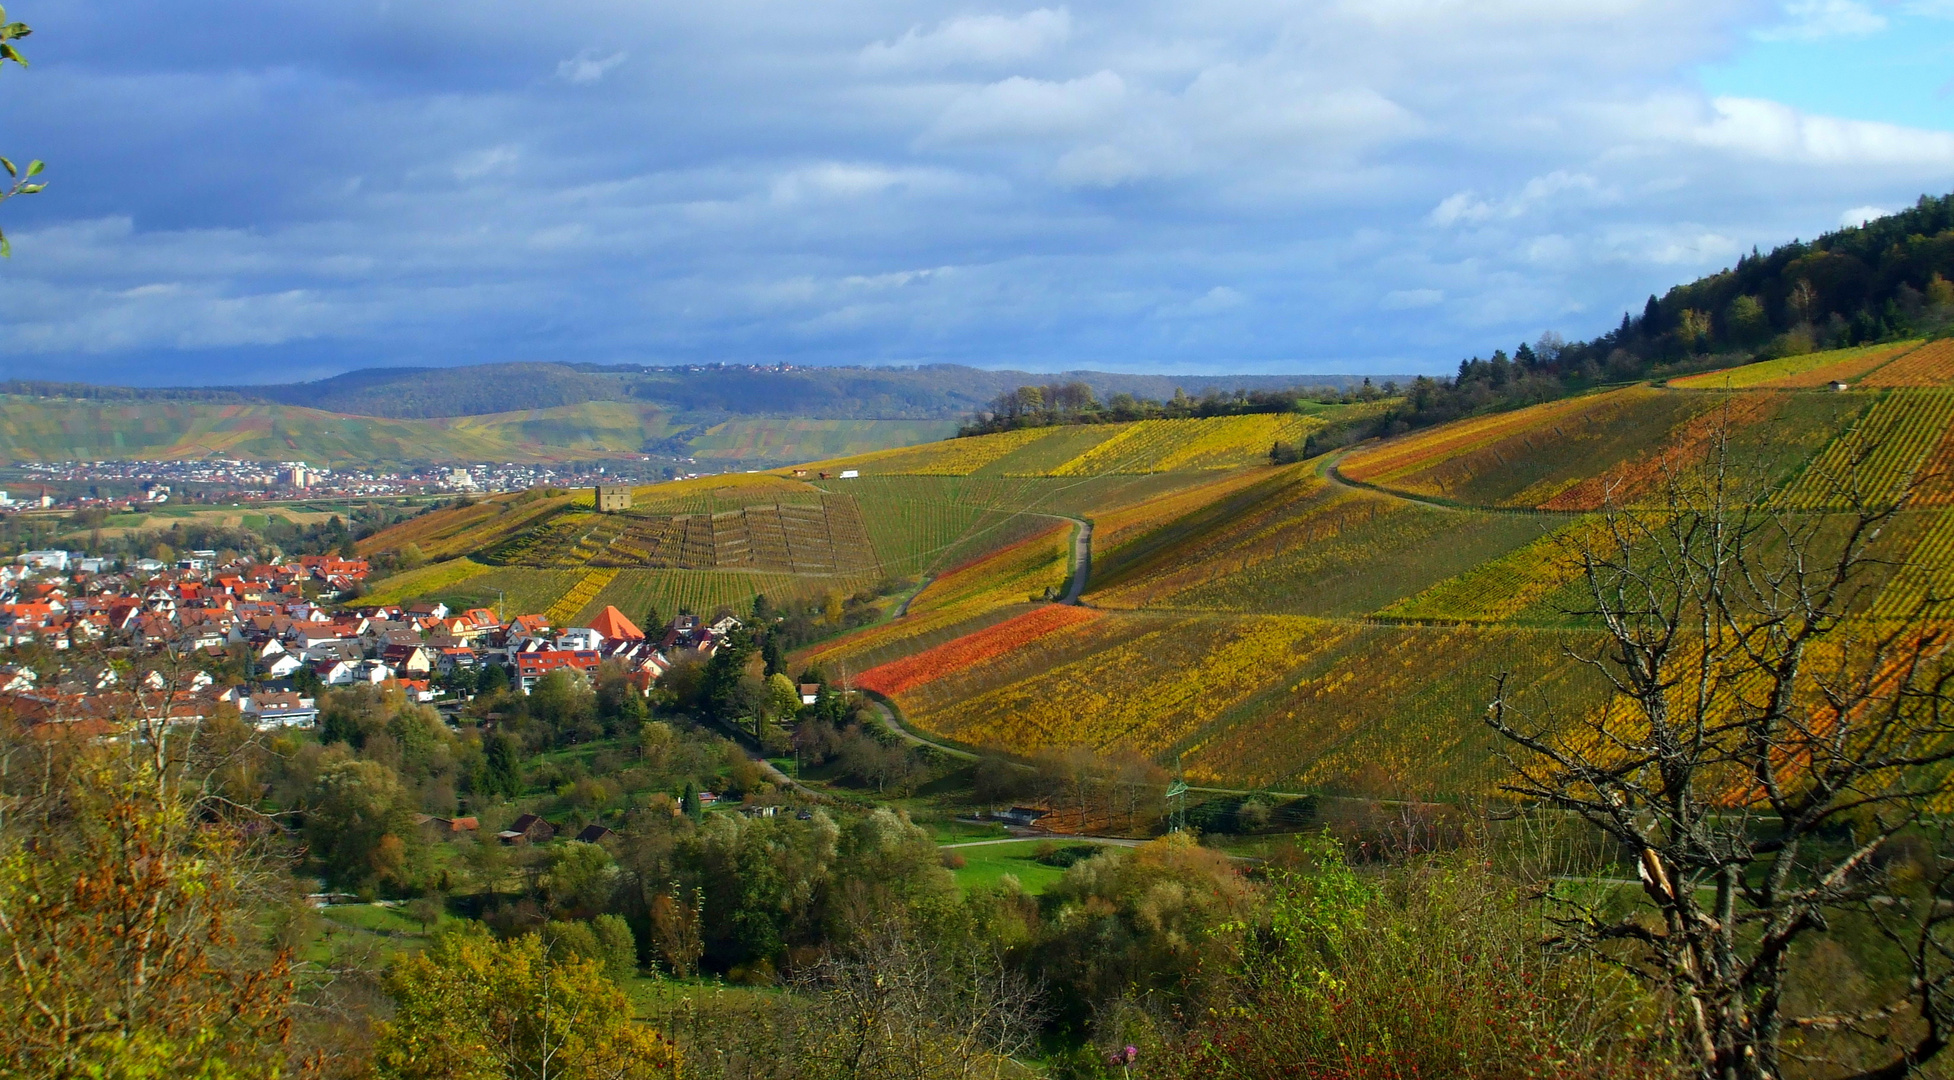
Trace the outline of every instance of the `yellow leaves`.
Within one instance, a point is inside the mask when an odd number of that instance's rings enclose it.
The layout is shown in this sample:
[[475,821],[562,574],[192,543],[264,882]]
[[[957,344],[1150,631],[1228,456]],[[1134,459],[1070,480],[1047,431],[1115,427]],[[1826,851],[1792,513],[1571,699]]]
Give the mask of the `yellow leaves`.
[[986,435],[965,437],[812,464],[804,467],[808,470],[836,473],[844,469],[855,469],[867,475],[965,476],[1023,447],[1065,429],[1059,428],[1026,428]]
[[562,627],[571,625],[571,620],[601,593],[620,573],[617,569],[591,571],[586,574],[563,596],[556,601],[545,613],[545,617],[551,627]]
[[1834,380],[1850,382],[1917,347],[1920,343],[1916,341],[1890,345],[1877,345],[1799,355],[1669,380],[1668,385],[1679,388],[1698,389],[1799,388],[1820,387]]
[[[1387,485],[1411,474],[1535,428],[1551,426],[1557,420],[1595,407],[1594,398],[1572,398],[1443,425],[1350,454],[1339,466],[1341,472],[1353,480]],[[1427,485],[1411,484],[1405,489],[1428,494],[1443,494]],[[1613,392],[1610,396],[1630,394],[1632,390]]]
[[1464,622],[1498,622],[1511,619],[1576,579],[1583,569],[1578,554],[1582,547],[1603,541],[1607,528],[1599,518],[1583,518],[1526,546],[1387,607],[1379,613],[1385,617]]
[[1118,434],[1051,471],[1053,476],[1086,476],[1113,473],[1142,473],[1223,469],[1267,462],[1271,446],[1278,441],[1300,444],[1309,432],[1325,425],[1319,418],[1285,413],[1178,420],[1147,420],[1124,425]]
[[1954,391],[1912,390],[1889,393],[1870,409],[1855,426],[1827,447],[1783,496],[1783,504],[1793,509],[1820,509],[1844,505],[1842,485],[1854,486],[1864,498],[1874,501],[1893,498],[1944,440],[1954,416]]
[[553,957],[537,934],[499,943],[477,925],[441,936],[427,952],[398,956],[387,974],[387,987],[397,1006],[393,1018],[381,1025],[375,1053],[375,1075],[383,1080],[495,1080],[535,1075],[547,1062],[548,1074],[570,1080],[645,1080],[677,1074],[679,1053],[668,1041],[635,1022],[630,1001],[592,960]]
[[964,740],[1012,747],[1021,751],[1063,746],[1121,747],[1155,755],[1349,631],[1321,620],[1267,616],[1235,619],[1168,620],[1150,623],[1146,633],[1084,657],[913,717],[921,725]]

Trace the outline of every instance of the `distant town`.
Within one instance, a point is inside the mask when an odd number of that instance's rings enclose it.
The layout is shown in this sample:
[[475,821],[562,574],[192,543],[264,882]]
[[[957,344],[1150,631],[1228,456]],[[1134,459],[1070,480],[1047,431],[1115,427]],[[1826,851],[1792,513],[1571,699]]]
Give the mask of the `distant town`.
[[585,486],[597,482],[651,483],[698,476],[696,459],[649,458],[569,463],[483,463],[429,466],[397,470],[369,468],[328,468],[301,461],[268,462],[227,459],[25,462],[0,469],[0,513],[39,509],[77,510],[98,507],[114,512],[139,512],[174,503],[238,503],[316,499],[400,497],[519,491],[534,487]]

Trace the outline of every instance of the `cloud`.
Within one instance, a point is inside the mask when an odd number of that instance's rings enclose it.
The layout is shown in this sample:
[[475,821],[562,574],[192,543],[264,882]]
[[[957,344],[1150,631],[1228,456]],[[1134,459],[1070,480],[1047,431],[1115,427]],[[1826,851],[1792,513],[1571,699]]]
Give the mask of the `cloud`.
[[456,179],[465,181],[479,179],[495,173],[506,171],[520,159],[521,153],[517,147],[505,144],[471,152],[463,156],[453,167],[452,171]]
[[1871,10],[1859,0],[1793,0],[1784,7],[1787,22],[1758,32],[1756,36],[1762,40],[1816,41],[1833,37],[1863,37],[1881,32],[1889,26],[1886,17]]
[[1816,116],[1777,102],[1752,98],[1718,97],[1711,104],[1715,115],[1682,134],[1702,146],[1727,150],[1773,162],[1861,167],[1889,165],[1954,166],[1954,133],[1928,131],[1887,123]]
[[961,95],[944,110],[930,130],[930,139],[940,142],[969,142],[1084,134],[1112,116],[1127,94],[1125,81],[1113,71],[1103,70],[1064,82],[1013,76]]
[[1016,17],[990,15],[956,18],[927,31],[915,26],[893,41],[871,43],[860,52],[860,64],[871,70],[894,70],[941,67],[963,63],[991,65],[1021,61],[1044,54],[1069,40],[1073,26],[1068,8],[1040,8]]
[[1423,288],[1417,289],[1394,290],[1385,294],[1379,302],[1378,307],[1389,312],[1431,307],[1442,303],[1445,298],[1444,292],[1438,289]]
[[1873,206],[1860,206],[1846,211],[1841,215],[1840,224],[1848,228],[1860,226],[1872,221],[1890,215],[1892,211]]
[[1244,306],[1249,301],[1242,293],[1230,287],[1217,285],[1196,297],[1187,300],[1171,302],[1160,306],[1153,312],[1156,318],[1172,320],[1191,319],[1202,319],[1223,316]]
[[371,23],[354,27],[310,7],[216,0],[194,35],[138,0],[99,0],[86,21],[58,6],[36,29],[70,53],[9,83],[8,137],[54,163],[48,194],[5,206],[15,257],[0,266],[0,369],[11,375],[49,367],[166,382],[301,377],[339,368],[490,360],[932,362],[1071,368],[1434,371],[1551,328],[1576,338],[1607,329],[1651,292],[1729,264],[1740,252],[1835,227],[1841,208],[1898,206],[1947,185],[1954,135],[1703,94],[1695,74],[1778,24],[1849,27],[1831,6],[1785,9],[1746,0],[1341,0],[1195,5],[1152,0],[1029,0],[1036,8],[875,0],[837,7],[762,0],[732,7],[587,0],[536,24],[514,0],[390,0]]
[[577,85],[590,85],[601,81],[609,71],[623,63],[627,57],[626,53],[620,51],[601,56],[599,50],[586,48],[571,58],[563,61],[556,66],[556,74],[559,79]]
[[1521,218],[1532,211],[1569,193],[1596,196],[1603,194],[1603,187],[1594,176],[1558,170],[1529,180],[1516,192],[1502,200],[1490,201],[1471,191],[1456,192],[1442,200],[1429,214],[1429,221],[1442,227]]

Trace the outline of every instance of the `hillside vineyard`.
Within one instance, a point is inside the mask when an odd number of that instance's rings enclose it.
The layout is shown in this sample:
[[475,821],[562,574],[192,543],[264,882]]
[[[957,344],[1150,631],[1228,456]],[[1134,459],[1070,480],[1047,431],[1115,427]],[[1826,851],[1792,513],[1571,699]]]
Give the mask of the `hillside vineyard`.
[[603,610],[748,608],[758,594],[779,605],[879,590],[883,617],[807,647],[790,662],[821,665],[880,697],[916,733],[939,742],[1022,754],[1076,746],[1138,753],[1199,783],[1386,798],[1489,793],[1499,773],[1493,735],[1478,721],[1500,672],[1518,696],[1577,711],[1607,708],[1608,694],[1576,656],[1600,640],[1583,615],[1580,548],[1597,537],[1604,506],[1648,513],[1668,472],[1698,467],[1721,448],[1775,508],[1820,517],[1911,490],[1910,502],[1876,543],[1893,570],[1861,606],[1872,621],[1953,590],[1954,341],[1916,341],[1801,355],[1656,383],[1624,385],[1277,464],[1270,451],[1338,420],[1337,411],[1017,429],[741,476],[714,477],[637,489],[631,512],[596,514],[586,493],[549,500],[505,496],[409,522],[362,542],[363,553],[416,544],[443,561],[380,583],[378,597],[478,604],[499,597],[576,622]]

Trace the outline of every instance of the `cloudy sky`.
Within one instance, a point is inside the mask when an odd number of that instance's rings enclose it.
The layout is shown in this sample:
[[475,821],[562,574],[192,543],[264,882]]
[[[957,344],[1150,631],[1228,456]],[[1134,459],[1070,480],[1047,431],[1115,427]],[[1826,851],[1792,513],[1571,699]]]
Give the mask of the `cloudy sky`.
[[1573,338],[1604,330],[1649,293],[1731,263],[1738,255],[1954,189],[1954,0],[1206,0],[1036,3],[763,0],[315,1],[12,0],[8,16],[33,24],[28,69],[0,72],[0,154],[48,160],[48,191],[0,206],[15,256],[0,266],[0,374],[153,384],[292,381],[364,366],[496,361],[910,363],[1150,371],[1429,372],[1552,329]]

